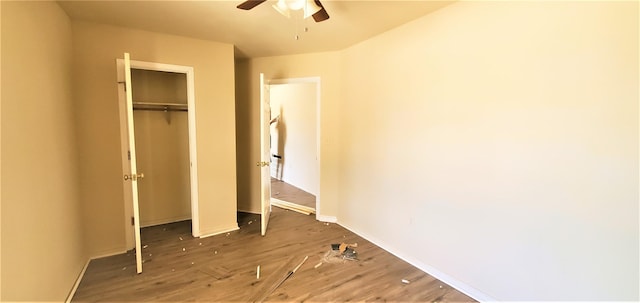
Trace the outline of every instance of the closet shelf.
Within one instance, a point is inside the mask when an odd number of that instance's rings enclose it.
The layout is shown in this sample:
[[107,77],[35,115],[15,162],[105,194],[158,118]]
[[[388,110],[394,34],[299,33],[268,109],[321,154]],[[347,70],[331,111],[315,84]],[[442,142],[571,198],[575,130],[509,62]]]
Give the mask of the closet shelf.
[[179,103],[163,103],[143,102],[139,102],[133,101],[133,110],[140,110],[163,111],[188,111],[188,105]]

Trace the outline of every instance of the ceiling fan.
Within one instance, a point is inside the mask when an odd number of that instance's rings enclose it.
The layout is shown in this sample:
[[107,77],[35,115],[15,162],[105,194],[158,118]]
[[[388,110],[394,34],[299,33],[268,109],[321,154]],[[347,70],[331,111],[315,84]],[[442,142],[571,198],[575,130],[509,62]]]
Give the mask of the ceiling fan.
[[[297,10],[304,9],[304,18],[312,16],[315,22],[321,22],[329,19],[329,15],[319,0],[279,0],[273,7],[282,14],[289,17],[289,10]],[[236,7],[245,10],[249,10],[266,1],[267,0],[247,0]]]

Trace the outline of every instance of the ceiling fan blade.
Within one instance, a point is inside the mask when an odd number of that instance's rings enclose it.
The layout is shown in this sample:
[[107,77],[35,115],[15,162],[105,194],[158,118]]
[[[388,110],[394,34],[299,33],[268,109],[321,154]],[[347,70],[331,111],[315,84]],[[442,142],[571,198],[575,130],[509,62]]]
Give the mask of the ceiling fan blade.
[[316,23],[317,22],[321,22],[326,20],[330,18],[329,15],[324,7],[319,0],[314,0],[315,3],[320,7],[321,7],[321,10],[320,10],[312,15],[312,16]]
[[266,1],[267,0],[248,0],[238,5],[237,8],[245,10],[249,10]]

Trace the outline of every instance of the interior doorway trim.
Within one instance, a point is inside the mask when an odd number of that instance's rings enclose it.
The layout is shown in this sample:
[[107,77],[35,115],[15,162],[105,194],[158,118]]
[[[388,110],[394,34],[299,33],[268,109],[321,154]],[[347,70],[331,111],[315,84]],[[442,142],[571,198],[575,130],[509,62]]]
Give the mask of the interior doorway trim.
[[292,78],[272,79],[268,81],[269,85],[291,84],[308,83],[313,83],[316,87],[316,98],[315,102],[316,106],[316,162],[318,175],[316,199],[316,220],[323,221],[336,221],[328,217],[322,215],[323,213],[321,207],[321,164],[321,126],[321,77],[303,77],[301,78]]
[[[198,184],[196,136],[196,115],[195,100],[194,77],[194,67],[130,60],[131,69],[178,73],[186,75],[187,89],[187,107],[189,147],[190,183],[192,234],[195,237],[200,237],[199,218]],[[124,84],[118,83],[120,115],[121,145],[122,149],[121,155],[122,159],[123,170],[128,172],[129,161],[127,155],[128,148],[126,143],[127,137],[126,109],[124,99]],[[134,246],[133,239],[133,228],[131,221],[133,204],[130,198],[130,182],[123,182],[125,201],[125,220],[126,244],[128,249]],[[121,59],[117,59],[118,74],[124,73],[124,61]]]

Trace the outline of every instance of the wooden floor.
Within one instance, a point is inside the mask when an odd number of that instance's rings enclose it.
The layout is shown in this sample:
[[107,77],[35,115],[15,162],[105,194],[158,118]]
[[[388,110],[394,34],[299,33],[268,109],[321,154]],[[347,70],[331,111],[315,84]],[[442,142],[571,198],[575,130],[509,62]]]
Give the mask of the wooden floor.
[[[191,237],[190,221],[186,221],[145,228],[142,233],[144,272],[139,275],[135,273],[135,261],[133,252],[91,261],[73,299],[74,302],[119,301],[229,301],[242,302],[259,301],[261,297],[272,285],[306,256],[308,260],[294,275],[266,297],[264,301],[418,301],[422,302],[473,301],[470,298],[336,224],[329,224],[316,221],[314,217],[280,209],[274,207],[267,235],[260,236],[259,215],[239,213],[238,218],[240,230],[226,234],[200,239]],[[358,243],[357,249],[359,260],[340,263],[324,263],[316,268],[332,243]],[[261,266],[261,278],[256,278],[256,267]],[[409,280],[409,284],[401,283],[402,279]]]
[[275,178],[271,178],[271,187],[272,197],[285,201],[294,203],[309,207],[316,208],[316,197],[312,194],[285,182],[279,180]]

